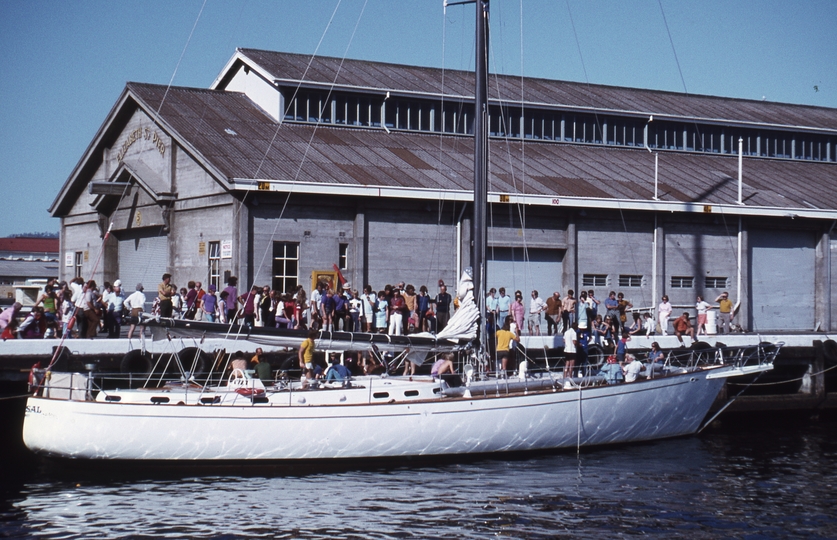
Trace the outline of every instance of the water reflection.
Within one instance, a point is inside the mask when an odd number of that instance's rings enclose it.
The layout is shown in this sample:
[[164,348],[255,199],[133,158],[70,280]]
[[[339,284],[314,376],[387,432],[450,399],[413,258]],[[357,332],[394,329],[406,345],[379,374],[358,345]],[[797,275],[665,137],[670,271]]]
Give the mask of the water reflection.
[[7,486],[0,519],[0,536],[37,536],[46,538],[181,537],[206,538],[347,538],[440,537],[484,538],[490,536],[542,538],[566,535],[595,538],[628,534],[691,537],[837,537],[837,519],[833,499],[837,477],[837,422],[826,420],[815,422],[755,423],[750,421],[728,423],[699,437],[622,447],[512,459],[376,468],[374,462],[365,468],[350,467],[326,473],[262,474],[200,476],[132,470],[105,479],[88,471],[57,474],[45,468],[35,480]]

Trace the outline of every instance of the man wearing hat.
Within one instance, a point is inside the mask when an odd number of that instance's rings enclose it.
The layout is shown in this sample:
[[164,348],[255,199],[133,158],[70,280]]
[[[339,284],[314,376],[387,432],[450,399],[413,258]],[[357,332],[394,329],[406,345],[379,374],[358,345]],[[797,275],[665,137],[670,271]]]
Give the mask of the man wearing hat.
[[144,305],[146,301],[146,297],[143,291],[144,289],[142,283],[138,283],[135,292],[133,293],[125,300],[124,305],[126,309],[130,310],[131,324],[128,333],[128,339],[131,339],[136,325],[137,318],[140,317],[144,309]]
[[105,294],[103,299],[106,303],[106,311],[105,315],[107,323],[108,333],[108,338],[118,338],[120,337],[125,296],[121,288],[122,282],[118,279],[113,283],[112,292]]

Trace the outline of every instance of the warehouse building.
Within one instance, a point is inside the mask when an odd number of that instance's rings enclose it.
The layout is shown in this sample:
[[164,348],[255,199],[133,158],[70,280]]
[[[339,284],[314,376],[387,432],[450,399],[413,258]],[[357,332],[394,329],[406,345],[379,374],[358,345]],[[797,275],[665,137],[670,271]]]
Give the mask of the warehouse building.
[[[451,283],[468,263],[473,173],[473,73],[246,49],[238,49],[208,90],[129,82],[49,210],[61,220],[61,278],[90,275],[101,250],[103,259],[93,279],[144,283],[149,294],[167,271],[179,287],[191,279],[222,286],[229,275],[240,277],[239,290],[254,283],[287,290],[301,283],[308,291],[317,279],[333,277],[336,268],[357,288],[403,281],[435,290],[438,279]],[[833,236],[837,205],[837,109],[704,96],[506,76],[491,76],[489,110],[490,142],[487,286],[547,294],[572,288],[595,289],[601,299],[611,290],[621,290],[636,308],[651,308],[666,293],[675,305],[693,305],[697,294],[712,300],[725,289],[739,306],[738,320],[747,330],[834,330]]]

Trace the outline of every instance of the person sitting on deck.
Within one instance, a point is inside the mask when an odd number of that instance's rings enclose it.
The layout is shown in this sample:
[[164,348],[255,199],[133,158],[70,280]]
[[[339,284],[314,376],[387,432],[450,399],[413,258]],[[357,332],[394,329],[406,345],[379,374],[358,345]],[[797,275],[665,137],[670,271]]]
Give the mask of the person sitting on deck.
[[676,337],[680,343],[681,347],[686,347],[682,338],[683,333],[689,335],[694,342],[695,338],[695,330],[691,323],[688,312],[685,312],[673,322]]
[[454,374],[454,366],[453,361],[455,357],[453,353],[446,353],[443,357],[437,360],[433,365],[431,369],[431,375],[435,378],[440,378],[440,376],[446,373]]
[[235,371],[236,369],[240,370],[244,372],[249,368],[248,363],[244,355],[243,351],[238,350],[233,356],[231,363],[231,370]]
[[624,382],[624,377],[621,366],[618,363],[615,355],[612,355],[607,358],[607,362],[600,370],[599,374],[605,377],[607,384],[612,385]]
[[632,355],[627,356],[628,363],[624,366],[623,370],[625,377],[625,382],[628,383],[634,382],[638,380],[640,376],[641,371],[645,368],[643,364]]
[[341,364],[339,359],[336,353],[331,353],[330,360],[330,366],[326,372],[326,381],[335,381],[340,382],[347,381],[352,377],[349,371],[345,366]]
[[649,377],[653,377],[655,373],[662,372],[665,362],[665,357],[657,341],[652,343],[651,350],[648,355],[648,363],[646,366],[646,372]]
[[256,354],[252,357],[251,361],[254,365],[255,375],[265,384],[272,383],[273,379],[271,365],[264,357],[262,348],[256,348]]

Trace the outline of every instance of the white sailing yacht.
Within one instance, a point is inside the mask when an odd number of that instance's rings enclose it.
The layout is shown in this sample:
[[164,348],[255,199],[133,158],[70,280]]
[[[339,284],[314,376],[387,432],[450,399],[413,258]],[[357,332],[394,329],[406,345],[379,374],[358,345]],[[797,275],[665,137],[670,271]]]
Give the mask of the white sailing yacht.
[[[686,351],[682,355],[670,354],[665,366],[653,377],[627,384],[607,384],[603,377],[590,374],[564,379],[559,371],[528,372],[524,363],[511,378],[489,376],[484,367],[487,355],[480,325],[484,294],[473,295],[485,285],[485,233],[487,158],[487,50],[488,0],[477,0],[477,32],[473,275],[464,274],[457,291],[461,304],[445,333],[394,338],[371,334],[321,333],[316,341],[318,350],[338,349],[376,353],[388,350],[420,362],[428,357],[453,351],[466,361],[462,374],[439,377],[364,376],[341,382],[312,384],[283,380],[266,383],[236,369],[225,380],[197,384],[186,372],[180,382],[119,388],[90,373],[50,373],[27,402],[23,434],[25,444],[36,453],[60,458],[165,462],[235,462],[381,458],[500,453],[636,442],[692,434],[700,429],[726,378],[769,371],[780,345]],[[147,322],[159,332],[180,336],[201,335],[217,327],[211,323],[161,320]],[[304,336],[294,332],[257,330],[242,338],[257,343],[298,348]]]

